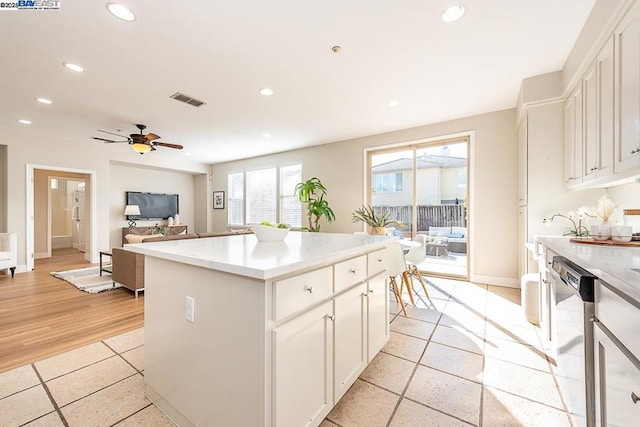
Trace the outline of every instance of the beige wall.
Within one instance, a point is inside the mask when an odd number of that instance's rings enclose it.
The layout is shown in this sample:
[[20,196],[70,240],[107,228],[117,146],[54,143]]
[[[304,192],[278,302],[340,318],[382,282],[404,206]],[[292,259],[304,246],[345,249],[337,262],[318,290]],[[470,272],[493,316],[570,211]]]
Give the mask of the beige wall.
[[52,137],[16,127],[0,127],[0,145],[7,145],[7,199],[8,203],[7,216],[7,229],[18,234],[18,271],[23,271],[26,263],[26,175],[27,165],[37,165],[52,168],[65,168],[86,171],[94,171],[96,176],[95,213],[97,228],[96,240],[88,250],[94,262],[98,260],[98,250],[110,249],[110,229],[122,227],[123,217],[114,224],[110,224],[110,165],[112,161],[125,162],[139,168],[152,167],[176,171],[185,171],[197,174],[206,174],[209,169],[206,165],[187,160],[184,156],[169,153],[155,152],[150,155],[140,156],[132,151],[120,150],[110,144],[98,144],[92,140],[74,141]]
[[[125,191],[135,191],[174,194],[179,194],[179,206],[180,222],[189,226],[189,232],[194,231],[195,203],[196,196],[194,175],[189,173],[174,172],[149,168],[141,168],[127,165],[111,164],[109,170],[110,175],[109,196],[109,221],[111,225],[110,236],[110,247],[120,247],[122,239],[121,228],[129,225],[123,213],[126,203]],[[166,220],[141,221],[137,221],[137,226],[151,226],[157,223],[167,224]]]
[[[399,143],[473,131],[470,164],[470,179],[476,191],[470,195],[471,220],[470,228],[471,276],[477,282],[513,285],[518,284],[517,241],[517,140],[514,109],[510,109],[451,121],[298,150],[239,161],[213,165],[213,190],[226,190],[226,175],[230,172],[301,162],[303,166],[303,180],[315,176],[319,177],[328,189],[327,198],[336,213],[336,223],[322,225],[322,231],[351,233],[362,229],[361,224],[350,223],[351,213],[364,202],[364,149]],[[227,209],[213,211],[212,229],[224,230],[227,222]]]
[[7,197],[6,199],[7,189],[6,187],[7,183],[7,145],[0,145],[0,232],[7,232]]

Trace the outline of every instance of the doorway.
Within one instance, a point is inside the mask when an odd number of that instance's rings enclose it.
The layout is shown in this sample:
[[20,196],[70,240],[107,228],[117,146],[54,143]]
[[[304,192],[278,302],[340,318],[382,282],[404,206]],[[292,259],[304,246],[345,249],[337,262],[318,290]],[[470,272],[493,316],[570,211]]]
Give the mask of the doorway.
[[[57,256],[66,257],[79,255],[89,263],[97,263],[97,257],[93,252],[96,237],[95,222],[95,172],[43,166],[27,165],[27,222],[26,249],[27,271],[35,269],[34,259],[49,259]],[[43,265],[39,261],[38,266]]]
[[368,151],[368,202],[376,211],[386,211],[400,223],[393,232],[411,240],[418,234],[426,235],[425,261],[418,266],[424,272],[433,275],[459,278],[467,280],[469,276],[468,187],[469,165],[469,138],[466,136],[458,138],[449,138],[373,151]]

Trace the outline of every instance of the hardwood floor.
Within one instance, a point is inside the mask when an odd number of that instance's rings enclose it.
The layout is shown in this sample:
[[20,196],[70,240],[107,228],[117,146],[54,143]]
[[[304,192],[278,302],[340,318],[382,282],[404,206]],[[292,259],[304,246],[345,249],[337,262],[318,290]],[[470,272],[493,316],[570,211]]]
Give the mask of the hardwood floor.
[[36,260],[34,272],[16,274],[13,280],[10,274],[6,275],[0,274],[0,373],[39,360],[116,335],[144,326],[144,293],[137,300],[131,291],[121,288],[111,291],[94,294],[83,292],[66,282],[51,276],[49,272],[94,266],[83,259],[83,254],[75,250],[63,249],[54,251],[54,258]]

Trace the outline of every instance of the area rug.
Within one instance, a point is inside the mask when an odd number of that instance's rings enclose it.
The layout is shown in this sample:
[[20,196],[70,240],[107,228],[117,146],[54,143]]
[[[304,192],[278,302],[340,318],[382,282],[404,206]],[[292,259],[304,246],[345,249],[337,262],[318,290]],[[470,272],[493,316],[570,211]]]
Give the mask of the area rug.
[[51,272],[50,274],[57,278],[64,280],[75,286],[80,290],[90,293],[96,293],[116,289],[123,286],[117,283],[114,283],[110,274],[103,272],[102,276],[99,275],[99,267],[90,267],[88,268],[55,272]]

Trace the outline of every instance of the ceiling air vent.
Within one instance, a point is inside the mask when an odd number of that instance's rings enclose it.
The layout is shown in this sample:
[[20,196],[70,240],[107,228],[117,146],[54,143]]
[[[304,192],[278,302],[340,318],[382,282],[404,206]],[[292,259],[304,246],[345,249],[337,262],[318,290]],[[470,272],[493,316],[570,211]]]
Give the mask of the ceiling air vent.
[[186,103],[195,107],[199,107],[206,104],[206,102],[201,101],[179,92],[177,92],[170,96],[170,98]]

